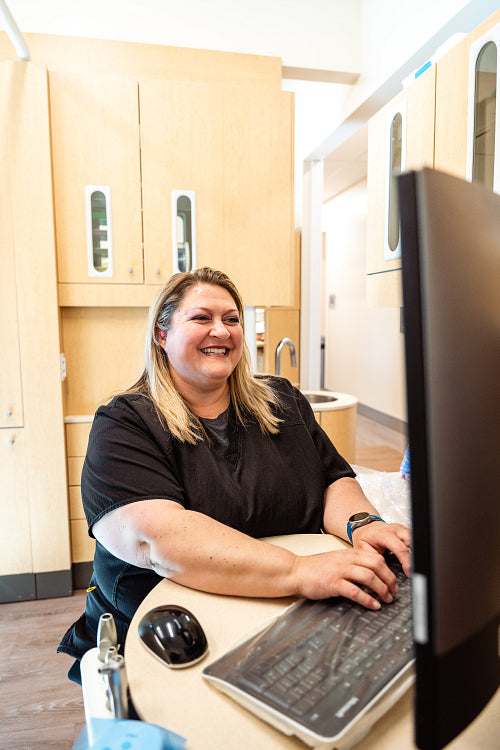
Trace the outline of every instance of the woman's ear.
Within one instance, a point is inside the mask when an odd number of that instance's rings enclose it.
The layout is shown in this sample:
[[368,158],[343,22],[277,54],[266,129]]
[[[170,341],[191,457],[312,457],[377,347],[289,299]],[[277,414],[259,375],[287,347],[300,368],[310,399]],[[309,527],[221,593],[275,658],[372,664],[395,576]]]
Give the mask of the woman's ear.
[[157,324],[155,327],[155,337],[160,346],[164,346],[163,345],[166,339],[166,331],[162,330]]

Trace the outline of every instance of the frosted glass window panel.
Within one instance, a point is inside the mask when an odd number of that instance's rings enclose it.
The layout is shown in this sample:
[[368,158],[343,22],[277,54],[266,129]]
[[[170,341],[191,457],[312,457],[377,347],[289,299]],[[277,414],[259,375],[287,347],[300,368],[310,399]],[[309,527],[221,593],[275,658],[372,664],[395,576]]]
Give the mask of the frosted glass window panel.
[[406,169],[406,115],[407,111],[406,98],[398,102],[397,107],[389,113],[387,135],[387,157],[386,162],[388,171],[386,177],[384,252],[384,260],[390,260],[401,257],[400,230],[400,220],[397,193],[397,176]]
[[499,115],[497,108],[497,89],[499,72],[499,63],[500,25],[497,25],[470,46],[469,57],[468,127],[467,134],[467,164],[466,171],[467,179],[480,183],[496,192],[500,192],[500,165],[497,145],[499,141],[498,129]]
[[88,275],[93,278],[100,277],[109,278],[113,276],[113,251],[111,209],[111,195],[109,186],[86,185],[85,190],[87,245]]
[[195,192],[186,190],[172,190],[172,237],[173,267],[174,273],[181,272],[191,272],[196,266],[197,262],[196,239],[196,205]]

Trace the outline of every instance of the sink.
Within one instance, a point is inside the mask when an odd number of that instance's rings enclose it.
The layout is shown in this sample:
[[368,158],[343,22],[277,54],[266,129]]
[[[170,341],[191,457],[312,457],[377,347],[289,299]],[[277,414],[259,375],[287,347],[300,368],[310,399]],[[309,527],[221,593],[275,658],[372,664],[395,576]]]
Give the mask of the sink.
[[315,412],[326,411],[339,411],[357,406],[357,399],[349,394],[331,391],[315,390],[307,390],[303,389],[302,393],[308,401]]
[[305,397],[309,402],[311,404],[328,403],[337,401],[339,399],[335,396],[332,396],[327,394],[309,393],[304,393]]

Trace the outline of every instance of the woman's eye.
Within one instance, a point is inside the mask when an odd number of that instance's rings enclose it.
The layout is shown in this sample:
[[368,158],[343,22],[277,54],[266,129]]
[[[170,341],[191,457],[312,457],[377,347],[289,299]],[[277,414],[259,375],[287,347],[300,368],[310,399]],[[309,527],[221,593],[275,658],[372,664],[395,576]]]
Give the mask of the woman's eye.
[[240,323],[240,321],[239,317],[234,316],[226,319],[225,318],[225,322],[232,325],[235,325]]

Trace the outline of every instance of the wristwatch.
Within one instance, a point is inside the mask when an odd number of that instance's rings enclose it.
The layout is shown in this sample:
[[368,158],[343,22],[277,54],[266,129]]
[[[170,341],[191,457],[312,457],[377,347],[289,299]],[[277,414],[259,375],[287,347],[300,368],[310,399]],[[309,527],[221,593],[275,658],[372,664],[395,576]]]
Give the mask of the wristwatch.
[[380,521],[384,522],[383,519],[375,515],[370,514],[367,512],[360,512],[351,516],[348,521],[347,526],[347,532],[349,539],[352,545],[352,534],[355,529],[362,526],[366,525],[375,521]]

